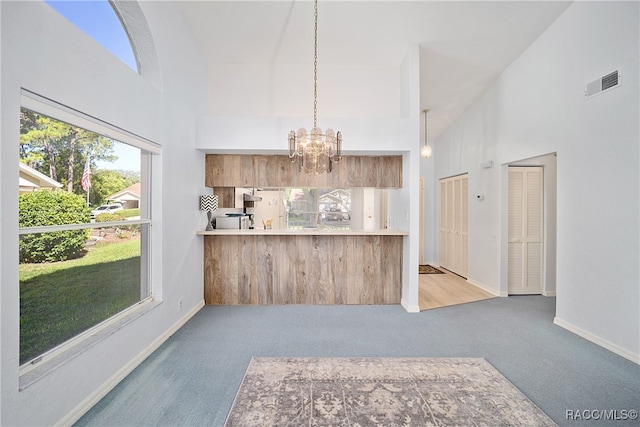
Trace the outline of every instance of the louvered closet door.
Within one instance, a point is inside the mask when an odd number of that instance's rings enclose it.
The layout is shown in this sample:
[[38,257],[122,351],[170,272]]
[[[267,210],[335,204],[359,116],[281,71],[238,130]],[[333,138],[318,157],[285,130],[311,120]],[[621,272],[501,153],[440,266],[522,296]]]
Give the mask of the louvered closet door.
[[508,286],[509,294],[542,294],[543,238],[543,167],[509,167],[508,220]]
[[448,224],[447,233],[447,251],[446,256],[447,264],[445,267],[452,271],[455,270],[455,218],[454,211],[455,207],[454,186],[454,182],[450,180],[446,183],[447,189],[446,197],[447,213],[447,220]]
[[452,193],[453,200],[453,221],[454,223],[452,231],[453,245],[454,246],[452,255],[453,259],[453,263],[451,265],[453,271],[460,274],[461,266],[461,256],[459,255],[462,251],[461,225],[462,217],[460,210],[461,204],[461,181],[458,179],[453,179],[453,195]]
[[460,209],[459,209],[461,218],[459,231],[461,243],[461,246],[459,254],[460,259],[458,275],[459,274],[464,277],[468,277],[468,178],[466,174],[460,178],[461,187],[460,202]]
[[468,193],[467,174],[440,180],[440,266],[467,278],[468,220]]
[[449,223],[447,215],[447,205],[446,201],[447,187],[447,183],[441,180],[440,183],[440,233],[439,237],[440,247],[440,265],[444,267],[448,266],[448,261],[447,257],[448,251],[448,229]]

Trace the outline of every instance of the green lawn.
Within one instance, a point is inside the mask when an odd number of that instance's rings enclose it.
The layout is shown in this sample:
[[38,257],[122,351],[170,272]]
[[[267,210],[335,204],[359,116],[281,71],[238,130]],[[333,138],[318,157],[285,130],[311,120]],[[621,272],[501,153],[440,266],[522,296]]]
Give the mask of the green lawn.
[[140,301],[140,241],[135,239],[115,243],[99,244],[89,250],[84,257],[62,262],[35,264],[21,264],[19,269],[20,281],[20,364],[24,363],[47,351],[132,305]]
[[128,218],[141,215],[140,214],[140,210],[139,208],[136,208],[132,209],[125,209],[117,212],[118,215],[123,217],[124,218]]

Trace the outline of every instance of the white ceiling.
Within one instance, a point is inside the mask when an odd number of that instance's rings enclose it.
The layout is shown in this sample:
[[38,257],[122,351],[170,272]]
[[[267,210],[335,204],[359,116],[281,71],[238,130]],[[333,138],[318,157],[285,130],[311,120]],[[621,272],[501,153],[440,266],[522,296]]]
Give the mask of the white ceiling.
[[[399,66],[410,45],[419,45],[421,52],[421,109],[429,108],[429,136],[432,140],[442,133],[495,79],[512,62],[572,3],[560,1],[351,1],[320,0],[318,8],[318,68],[323,64]],[[309,0],[273,1],[268,0],[254,1],[236,0],[224,1],[183,1],[178,3],[186,23],[192,30],[197,43],[211,66],[236,63],[297,64],[311,62],[313,50],[313,2]]]

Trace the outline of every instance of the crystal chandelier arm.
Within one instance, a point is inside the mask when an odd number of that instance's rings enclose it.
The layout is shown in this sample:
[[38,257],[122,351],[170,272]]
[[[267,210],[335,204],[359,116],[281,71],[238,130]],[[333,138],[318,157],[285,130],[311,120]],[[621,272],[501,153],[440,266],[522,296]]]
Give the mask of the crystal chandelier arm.
[[295,131],[291,130],[289,133],[288,137],[289,145],[289,158],[293,161],[295,161],[295,152],[296,138]]

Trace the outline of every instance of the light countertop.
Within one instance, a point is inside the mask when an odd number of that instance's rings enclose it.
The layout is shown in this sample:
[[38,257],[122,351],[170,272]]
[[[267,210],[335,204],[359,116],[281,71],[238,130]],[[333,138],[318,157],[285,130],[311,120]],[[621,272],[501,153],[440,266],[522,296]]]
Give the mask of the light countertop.
[[210,231],[206,231],[202,230],[197,232],[197,235],[209,236],[226,235],[290,235],[294,236],[303,235],[370,235],[393,236],[402,236],[409,235],[409,231],[388,229],[366,230],[351,230],[353,229],[344,230],[312,228],[308,229],[270,229],[266,230],[262,228],[256,228],[254,229],[217,229]]

